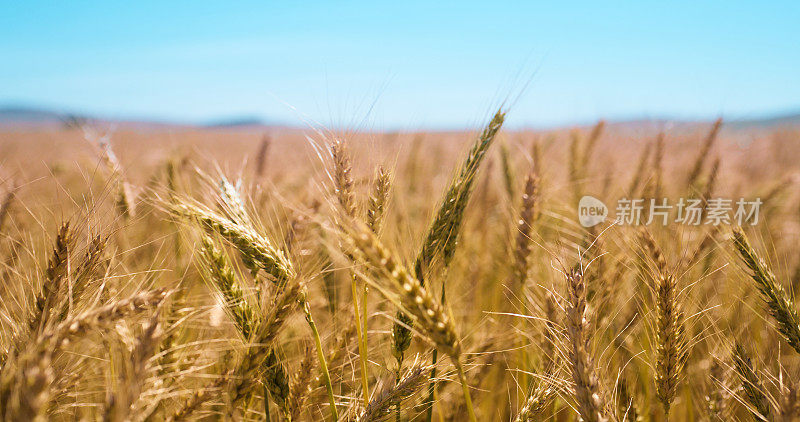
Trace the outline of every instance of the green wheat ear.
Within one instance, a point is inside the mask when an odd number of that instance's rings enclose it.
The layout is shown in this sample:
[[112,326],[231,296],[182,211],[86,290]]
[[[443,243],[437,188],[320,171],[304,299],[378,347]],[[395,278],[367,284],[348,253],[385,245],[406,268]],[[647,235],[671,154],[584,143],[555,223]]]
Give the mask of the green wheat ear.
[[427,236],[417,257],[414,270],[419,274],[420,269],[425,269],[441,253],[443,260],[443,265],[447,266],[454,254],[459,231],[477,172],[488,150],[504,122],[505,114],[502,110],[498,110],[471,148],[463,164],[457,177],[453,180],[448,188],[437,213],[429,228]]
[[[493,142],[505,119],[505,113],[499,109],[472,146],[457,176],[451,183],[446,192],[436,216],[428,229],[428,233],[416,259],[414,269],[414,276],[424,285],[424,274],[427,267],[433,262],[435,258],[441,255],[443,266],[447,266],[454,255],[458,235],[465,209],[473,187],[475,176],[489,148]],[[411,333],[409,328],[413,322],[399,311],[397,317],[398,321],[393,328],[393,354],[401,360],[404,353],[410,345]]]

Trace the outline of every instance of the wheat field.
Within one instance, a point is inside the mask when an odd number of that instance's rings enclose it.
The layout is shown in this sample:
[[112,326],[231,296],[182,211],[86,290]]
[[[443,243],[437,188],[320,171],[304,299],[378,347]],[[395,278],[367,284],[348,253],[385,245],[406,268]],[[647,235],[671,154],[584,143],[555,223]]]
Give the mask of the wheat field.
[[[544,132],[503,130],[504,109],[471,132],[373,133],[284,128],[275,130],[120,128],[111,132],[91,125],[2,131],[0,140],[0,414],[5,421],[36,420],[539,421],[800,420],[800,317],[793,297],[800,287],[799,131],[791,128],[746,128],[720,121],[664,127],[631,127],[613,123]],[[698,199],[701,224],[662,223],[658,214],[651,224],[625,224],[612,218],[621,199]],[[709,223],[716,198],[759,200],[758,221]],[[580,224],[578,205],[588,195],[608,205],[609,219],[588,228]]]

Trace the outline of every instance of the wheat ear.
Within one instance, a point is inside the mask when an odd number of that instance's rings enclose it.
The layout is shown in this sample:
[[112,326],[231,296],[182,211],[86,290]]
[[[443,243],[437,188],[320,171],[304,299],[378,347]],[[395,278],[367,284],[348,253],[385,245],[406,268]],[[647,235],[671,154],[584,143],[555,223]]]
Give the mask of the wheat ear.
[[766,264],[757,254],[741,228],[736,227],[733,232],[734,243],[744,264],[749,268],[750,274],[767,306],[769,312],[777,322],[778,330],[793,349],[800,354],[800,318],[791,299],[776,279],[773,273]]
[[186,400],[183,405],[170,415],[166,420],[170,422],[177,422],[187,420],[191,417],[191,415],[205,403],[212,399],[221,387],[223,387],[229,380],[229,375],[218,378],[213,382],[196,390],[189,399]]
[[2,233],[6,221],[10,213],[11,207],[15,200],[17,191],[19,186],[15,183],[5,192],[2,201],[0,201],[0,233]]
[[674,276],[661,274],[658,279],[656,295],[656,360],[655,373],[656,395],[663,407],[665,414],[669,415],[670,407],[677,391],[677,386],[682,376],[686,361],[688,357],[688,345],[683,317],[677,297],[677,284]]
[[504,187],[509,198],[509,200],[514,201],[516,194],[516,176],[512,161],[510,152],[507,143],[501,141],[500,148],[500,154],[502,171],[503,177]]
[[[352,163],[344,142],[338,139],[333,141],[330,147],[333,166],[333,182],[336,199],[347,218],[356,218],[355,198],[353,190]],[[351,292],[358,340],[360,371],[363,403],[365,407],[369,400],[369,388],[367,362],[367,342],[366,338],[367,316],[366,292],[361,297],[361,306],[359,306],[359,292],[356,274],[351,273]]]
[[266,168],[267,160],[271,143],[271,139],[268,135],[264,135],[259,146],[256,156],[255,163],[255,174],[257,179],[261,179],[264,175]]
[[687,179],[687,186],[691,189],[695,184],[701,173],[706,160],[716,139],[723,122],[721,118],[718,118],[714,123],[710,131],[707,135],[700,150]]
[[639,158],[638,164],[636,169],[633,175],[629,186],[627,192],[632,198],[636,194],[639,189],[646,170],[647,169],[648,161],[652,147],[652,144],[648,143],[644,148]]
[[[77,338],[92,330],[108,325],[132,314],[157,305],[169,295],[166,290],[155,290],[138,294],[83,313],[48,328],[39,336],[33,348],[29,348],[19,360],[17,371],[12,373],[12,364],[7,361],[0,370],[0,412],[13,420],[33,419],[42,415],[50,397],[50,386],[54,379],[54,374],[50,363],[55,355],[72,340]],[[6,359],[18,359],[16,355]],[[10,403],[14,404],[9,408],[5,406]]]
[[35,306],[33,318],[30,322],[30,327],[33,333],[41,333],[49,323],[49,318],[53,313],[57,303],[63,299],[63,282],[69,271],[69,264],[70,252],[74,244],[74,235],[70,229],[70,222],[64,222],[60,228],[56,238],[54,249],[49,259],[45,273],[45,280],[41,290],[35,300]]
[[[414,268],[416,279],[424,285],[424,273],[436,257],[441,256],[443,268],[447,268],[454,255],[465,210],[473,189],[475,177],[486,154],[500,130],[505,120],[505,112],[498,110],[473,144],[456,178],[452,181],[447,190],[437,213],[428,230],[427,236],[417,257]],[[398,312],[396,324],[393,328],[394,339],[393,352],[397,358],[399,371],[404,353],[410,344],[410,319]],[[427,402],[428,407],[426,421],[430,422],[432,418],[435,391],[436,365],[438,350],[434,349],[432,356],[431,380]],[[446,287],[442,285],[442,304],[446,299]]]
[[236,406],[250,391],[257,381],[263,375],[263,371],[273,351],[272,344],[288,318],[297,307],[300,302],[300,296],[303,285],[297,282],[290,282],[275,299],[270,311],[266,314],[251,340],[251,344],[234,373],[229,388],[229,399],[231,408]]
[[770,406],[765,393],[765,389],[751,360],[747,352],[742,345],[737,343],[735,346],[733,357],[734,368],[740,379],[745,394],[745,398],[752,407],[751,411],[757,419],[764,419],[769,420],[770,410]]
[[296,421],[300,420],[300,415],[304,409],[304,406],[310,395],[313,389],[313,385],[314,371],[316,367],[315,356],[310,347],[304,347],[303,359],[301,360],[297,374],[291,381],[289,388],[289,393],[287,399],[287,418],[291,421]]
[[226,309],[232,318],[242,336],[245,340],[249,339],[253,329],[258,323],[256,312],[245,300],[244,294],[235,277],[229,261],[223,252],[215,246],[212,239],[207,236],[203,236],[201,249],[206,269],[214,286],[221,296]]
[[62,305],[62,310],[59,321],[61,321],[65,319],[73,303],[79,299],[82,294],[92,281],[92,278],[96,276],[96,272],[103,266],[105,252],[107,244],[108,238],[98,235],[93,237],[88,246],[84,259],[75,270],[70,300]]
[[192,204],[185,201],[180,201],[169,205],[169,209],[174,215],[194,220],[209,234],[218,234],[235,246],[242,255],[269,274],[275,283],[282,284],[297,276],[291,263],[284,253],[269,240],[247,225],[237,223],[212,211],[201,205]]
[[375,277],[369,277],[368,281],[389,300],[395,303],[403,312],[412,317],[415,325],[419,325],[426,337],[440,350],[450,357],[459,374],[465,399],[468,405],[471,422],[476,420],[460,359],[461,355],[461,344],[456,333],[455,325],[440,303],[409,273],[392,252],[383,245],[366,225],[354,221],[353,227],[347,229],[346,238],[351,247],[352,254],[364,263]]
[[639,237],[656,268],[655,279],[650,285],[654,293],[655,335],[656,352],[655,361],[655,374],[656,396],[661,404],[665,414],[668,418],[670,408],[677,391],[677,386],[683,374],[683,370],[688,356],[688,342],[686,338],[686,332],[684,316],[677,296],[678,292],[677,279],[667,272],[667,262],[661,249],[647,230],[643,226],[639,232]]
[[330,147],[331,154],[333,161],[333,167],[334,171],[333,178],[335,195],[340,205],[350,217],[355,216],[355,200],[353,191],[352,168],[349,155],[348,156],[345,144],[342,140],[336,140],[333,141]]
[[376,422],[381,420],[390,413],[391,407],[416,393],[424,386],[427,379],[426,372],[428,368],[418,363],[413,364],[397,382],[391,383],[387,383],[383,388],[376,392],[359,416],[355,420],[359,422]]
[[538,380],[532,391],[528,396],[523,406],[518,413],[515,422],[533,422],[541,419],[541,414],[548,406],[552,401],[556,394],[556,390],[552,387],[544,380]]
[[629,389],[627,380],[621,375],[616,384],[616,400],[618,411],[618,420],[638,422],[642,420],[641,419],[634,399],[631,395]]
[[727,412],[726,399],[727,394],[730,390],[726,385],[725,369],[716,358],[712,363],[709,371],[710,379],[710,387],[711,391],[705,396],[706,408],[710,420],[715,421],[722,421],[727,420]]
[[600,389],[595,367],[590,354],[588,323],[586,316],[586,286],[582,274],[575,269],[567,274],[568,297],[565,310],[566,320],[566,331],[569,342],[569,363],[571,367],[571,373],[574,384],[575,396],[578,406],[577,410],[583,420],[587,422],[599,422],[608,421],[600,395]]
[[514,250],[514,281],[513,292],[517,292],[524,287],[527,278],[528,266],[528,261],[532,248],[533,243],[531,238],[532,226],[538,216],[538,211],[537,207],[539,199],[539,179],[537,175],[532,172],[526,178],[525,188],[522,197],[522,204],[517,225],[516,242],[516,246]]
[[375,233],[379,233],[382,227],[390,194],[391,186],[391,175],[383,166],[379,166],[376,172],[373,189],[370,196],[367,211],[367,224]]

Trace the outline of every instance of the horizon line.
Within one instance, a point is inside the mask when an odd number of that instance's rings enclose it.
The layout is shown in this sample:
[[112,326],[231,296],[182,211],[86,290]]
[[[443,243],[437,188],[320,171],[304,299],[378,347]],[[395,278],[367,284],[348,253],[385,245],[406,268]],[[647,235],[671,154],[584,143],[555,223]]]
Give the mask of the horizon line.
[[[214,117],[205,119],[185,119],[162,116],[148,116],[120,113],[96,113],[85,111],[78,111],[64,107],[37,105],[22,101],[8,101],[0,103],[0,126],[14,126],[15,121],[2,119],[2,113],[37,113],[64,121],[71,118],[100,122],[165,126],[212,128],[260,126],[267,128],[295,128],[300,129],[309,125],[304,122],[293,123],[282,120],[273,120],[256,113],[243,113],[236,115]],[[712,121],[721,118],[728,123],[752,123],[778,121],[785,119],[800,118],[800,106],[772,111],[730,115],[723,113],[711,115],[677,115],[673,113],[606,116],[594,119],[577,118],[572,120],[546,123],[535,123],[523,122],[507,125],[511,130],[556,130],[565,128],[591,126],[601,121],[611,124],[652,123],[700,123]],[[421,125],[414,131],[451,132],[474,129],[473,125],[466,124],[458,126],[446,125]],[[388,125],[384,127],[372,127],[380,132],[402,132],[411,126]],[[22,126],[48,123],[44,120],[39,122],[21,119],[18,124]],[[332,130],[344,130],[349,128],[343,127],[327,127]]]

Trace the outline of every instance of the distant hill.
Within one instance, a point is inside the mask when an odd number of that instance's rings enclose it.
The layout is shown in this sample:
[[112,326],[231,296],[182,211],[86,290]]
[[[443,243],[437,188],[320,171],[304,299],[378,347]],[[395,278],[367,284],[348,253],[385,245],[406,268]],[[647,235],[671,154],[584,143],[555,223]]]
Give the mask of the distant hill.
[[185,128],[189,127],[221,129],[251,129],[274,128],[290,128],[291,126],[274,122],[270,122],[254,117],[236,117],[217,120],[206,123],[187,123],[140,119],[116,119],[62,112],[40,108],[21,106],[0,106],[0,128],[18,127],[16,128],[47,128],[71,126],[87,123],[110,125],[125,127],[157,129],[162,128]]
[[70,114],[41,109],[22,107],[15,107],[0,107],[0,125],[17,125],[32,126],[43,125],[47,126],[52,125],[62,125],[86,119],[84,117]]
[[88,123],[128,127],[147,128],[184,127],[189,125],[151,120],[133,120],[111,119],[81,114],[71,113],[39,108],[19,106],[0,107],[0,128],[49,128],[75,126]]
[[203,125],[203,126],[210,127],[224,128],[231,127],[239,127],[246,126],[244,127],[259,126],[268,126],[268,124],[262,120],[258,118],[254,117],[242,117],[240,118],[226,119],[215,121],[210,122]]
[[213,129],[257,129],[268,128],[272,129],[281,128],[286,128],[291,129],[292,127],[285,124],[274,122],[269,122],[256,117],[235,117],[237,118],[223,119],[209,122],[198,126]]
[[[185,128],[189,127],[219,129],[244,129],[283,128],[289,129],[293,126],[266,121],[256,117],[235,117],[208,122],[191,124],[174,122],[141,119],[135,120],[112,119],[50,110],[41,108],[20,106],[0,106],[0,128],[17,127],[35,128],[72,126],[87,123],[106,124],[127,127],[156,129],[163,128]],[[673,129],[690,128],[700,124],[708,124],[708,122],[697,120],[675,120],[656,118],[635,119],[608,121],[609,127],[630,130],[661,130],[668,127]],[[767,129],[779,126],[800,126],[800,112],[746,119],[726,119],[725,128],[744,129]]]
[[765,128],[779,126],[800,126],[800,112],[779,115],[752,119],[744,119],[731,121],[730,125],[738,127],[748,127],[752,126]]

